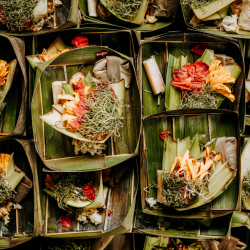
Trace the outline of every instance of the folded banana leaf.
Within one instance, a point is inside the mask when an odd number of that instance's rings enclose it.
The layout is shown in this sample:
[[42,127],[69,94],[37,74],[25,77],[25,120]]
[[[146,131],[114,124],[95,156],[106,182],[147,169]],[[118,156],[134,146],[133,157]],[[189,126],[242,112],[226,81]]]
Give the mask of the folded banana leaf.
[[[233,87],[234,88],[233,93],[235,96],[235,100],[233,103],[225,97],[218,98],[218,103],[217,108],[226,109],[235,111],[239,111],[244,118],[244,103],[241,102],[242,91],[244,78],[244,63],[240,45],[240,43],[231,39],[223,38],[205,34],[193,33],[170,33],[164,35],[150,38],[140,41],[141,46],[139,51],[138,60],[138,78],[141,88],[141,92],[143,107],[143,116],[147,116],[159,113],[167,109],[173,110],[178,108],[182,98],[180,90],[170,84],[172,78],[173,70],[181,67],[181,62],[185,59],[188,63],[192,63],[200,57],[195,55],[190,50],[199,43],[207,43],[208,48],[218,53],[227,55],[235,59],[235,61],[242,70],[238,77],[236,82]],[[158,96],[153,94],[152,89],[142,62],[148,59],[154,54],[158,66],[163,78],[166,79],[166,90],[164,95],[163,93],[159,106],[158,103]],[[241,123],[241,127],[243,127],[243,123]]]
[[[180,218],[204,219],[217,217],[225,215],[240,209],[240,198],[238,186],[240,175],[240,169],[239,158],[240,150],[239,148],[238,115],[234,112],[223,110],[212,110],[183,109],[183,110],[163,112],[152,116],[147,117],[144,121],[142,136],[141,161],[141,186],[142,204],[143,212],[149,214],[167,217]],[[179,145],[171,144],[172,145],[169,149],[173,155],[182,153],[188,140],[188,135],[191,139],[196,137],[197,133],[201,135],[205,135],[209,142],[212,138],[227,137],[235,137],[237,141],[237,157],[236,167],[222,164],[218,162],[216,167],[219,171],[211,180],[209,183],[211,189],[211,193],[205,193],[206,199],[199,198],[195,203],[189,205],[187,212],[185,207],[176,210],[172,208],[162,207],[157,207],[150,208],[146,201],[146,198],[157,198],[157,191],[155,187],[157,180],[156,172],[164,167],[169,168],[173,162],[174,156],[164,158],[163,149],[169,150],[160,138],[160,133],[164,131],[170,131],[169,136],[175,140],[179,139]],[[193,141],[191,152],[198,155],[194,145],[198,145]],[[145,188],[149,192],[145,193]],[[219,181],[216,179],[220,176]],[[236,174],[237,178],[233,178]],[[225,173],[228,178],[225,178]]]
[[[0,153],[12,153],[13,158],[10,162],[11,166],[14,160],[14,164],[18,166],[33,183],[33,189],[24,200],[21,201],[20,204],[22,206],[21,210],[12,208],[10,215],[11,219],[8,225],[5,225],[6,229],[4,227],[2,230],[2,236],[0,239],[0,248],[2,249],[11,248],[18,245],[28,241],[40,235],[42,230],[42,213],[40,205],[39,185],[38,180],[38,175],[36,154],[34,145],[33,140],[12,139],[6,138],[0,142]],[[14,174],[10,170],[10,178],[12,178],[11,173]],[[12,179],[11,181],[16,181]]]
[[[190,22],[193,17],[194,16],[193,11],[189,4],[184,4],[184,0],[181,0],[181,6],[184,19],[186,24],[190,30],[197,31],[197,30],[201,32],[219,36],[224,37],[231,37],[239,39],[249,39],[250,35],[250,33],[249,31],[239,30],[239,34],[235,33],[228,33],[225,31],[220,31],[220,29],[214,24],[215,22],[215,20],[208,21],[204,21],[200,22],[197,26],[192,25]],[[222,17],[218,18],[219,19]]]
[[250,159],[249,155],[250,145],[250,140],[248,139],[243,145],[241,149],[241,185],[240,185],[242,190],[241,193],[241,197],[244,209],[246,210],[250,210],[250,197],[245,197],[243,194],[244,188],[242,185],[243,178],[244,178],[248,171],[250,171]]
[[[51,56],[52,53],[56,51],[62,51],[67,48],[60,36],[58,36],[47,50],[47,55],[50,56]],[[38,63],[44,62],[39,58],[39,55],[33,55],[29,56],[26,56],[27,59],[34,70]]]
[[[79,0],[79,7],[82,14],[84,22],[83,27],[86,24],[90,23],[103,25],[110,26],[114,28],[125,28],[132,29],[137,31],[148,32],[159,30],[159,29],[168,27],[173,21],[176,15],[178,7],[178,1],[174,0],[168,0],[166,4],[168,8],[164,8],[164,12],[166,13],[166,17],[158,19],[155,23],[151,24],[152,23],[145,23],[145,16],[147,9],[149,1],[147,0],[143,0],[140,8],[136,14],[131,19],[127,19],[121,16],[125,14],[122,10],[120,15],[113,10],[112,9],[107,0],[102,0],[103,8],[107,8],[113,15],[107,19],[103,19],[96,17],[89,16],[88,4],[86,0]],[[154,4],[156,9],[159,7]]]
[[32,103],[32,118],[33,130],[37,151],[44,163],[49,169],[57,171],[88,171],[99,170],[106,167],[111,167],[136,155],[138,151],[141,122],[141,109],[138,89],[136,79],[134,74],[132,85],[125,92],[125,101],[123,117],[123,128],[120,129],[121,136],[114,141],[112,146],[111,139],[107,140],[108,150],[101,155],[89,156],[91,155],[75,156],[73,151],[72,140],[70,137],[66,136],[47,125],[42,122],[40,117],[51,111],[53,102],[51,85],[54,80],[65,80],[65,75],[62,67],[57,65],[66,65],[67,78],[69,79],[73,73],[80,71],[84,74],[92,73],[94,63],[100,59],[95,54],[106,51],[110,55],[117,55],[122,57],[128,59],[133,67],[133,60],[125,55],[103,46],[88,46],[83,48],[73,49],[37,66],[34,93]]
[[1,111],[0,132],[0,140],[10,136],[17,135],[23,135],[26,128],[25,125],[26,121],[27,109],[27,94],[28,90],[26,74],[25,57],[25,43],[21,39],[5,35],[0,35],[1,43],[3,48],[0,52],[0,59],[9,62],[9,72],[7,76],[7,80],[5,84],[1,87],[1,102],[3,101],[7,103],[3,111]]
[[249,213],[237,211],[238,212],[233,212],[232,221],[231,227],[240,227],[244,226],[248,228],[249,230],[250,228],[250,220]]
[[230,233],[232,218],[232,213],[213,219],[207,219],[199,220],[193,219],[175,218],[171,218],[158,216],[146,214],[141,211],[141,203],[140,199],[137,199],[137,202],[134,222],[133,227],[134,231],[142,234],[146,234],[163,236],[184,238],[189,239],[216,239],[225,238],[229,237]]
[[[47,19],[47,24],[41,25],[43,26],[38,25],[34,30],[35,31],[28,30],[24,30],[20,32],[12,32],[10,31],[4,26],[1,27],[0,32],[1,34],[13,36],[32,36],[59,31],[72,27],[77,27],[80,21],[79,19],[78,6],[78,0],[64,0],[61,5],[55,7],[55,11],[51,14],[53,16],[50,18],[44,17],[44,19]],[[41,2],[44,2],[46,6],[50,1],[44,0],[40,0],[38,5],[37,6],[37,10],[41,9]],[[38,23],[42,22],[44,21],[38,21],[40,22]]]
[[[200,192],[200,196],[192,203],[184,206],[180,208],[176,208],[177,211],[183,211],[191,209],[196,208],[210,202],[217,197],[226,190],[228,186],[236,175],[237,169],[231,168],[228,162],[223,163],[221,159],[215,165],[212,173],[208,178],[208,186],[204,186]],[[169,136],[167,134],[164,143],[164,149],[163,162],[162,164],[163,170],[171,171],[172,164],[176,156],[183,156],[186,150],[189,150],[191,155],[196,159],[200,158],[200,154],[198,152],[200,151],[200,147],[197,134],[191,146],[190,141],[190,137],[187,137],[179,142],[174,140]]]
[[[122,180],[113,187],[108,189],[107,197],[104,204],[104,208],[98,210],[102,217],[102,223],[96,226],[92,223],[82,224],[73,217],[71,217],[72,222],[70,224],[70,228],[62,227],[62,223],[56,223],[61,216],[65,216],[66,211],[59,209],[56,201],[47,198],[47,194],[43,192],[41,194],[41,204],[43,204],[42,211],[44,211],[43,215],[44,225],[42,236],[48,238],[80,238],[107,237],[119,234],[123,234],[131,230],[133,221],[138,183],[138,176],[135,161],[133,161],[131,168],[124,173]],[[45,174],[43,179],[41,177],[41,185],[44,185]],[[121,163],[121,168],[124,167],[126,163]],[[42,171],[42,165],[41,165],[39,171]]]

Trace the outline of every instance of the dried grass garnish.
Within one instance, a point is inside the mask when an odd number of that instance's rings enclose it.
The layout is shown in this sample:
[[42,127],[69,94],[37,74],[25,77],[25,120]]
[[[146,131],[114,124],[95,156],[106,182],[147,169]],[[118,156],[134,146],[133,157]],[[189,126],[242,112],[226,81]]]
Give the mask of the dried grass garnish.
[[108,7],[114,12],[118,15],[125,19],[132,20],[134,17],[141,7],[142,1],[134,0],[108,0]]
[[91,250],[91,242],[87,240],[66,240],[62,241],[56,241],[56,243],[51,246],[48,247],[48,249],[53,250]]
[[180,177],[179,173],[178,172],[174,172],[170,173],[169,171],[165,171],[163,177],[163,179],[162,198],[164,204],[169,207],[181,207],[186,204],[190,202],[190,200],[196,198],[200,195],[199,193],[202,187],[208,183],[208,182],[207,178],[203,178],[202,181],[198,179],[193,179],[191,180],[187,178],[186,173],[187,172],[183,171],[183,176]]
[[211,2],[213,1],[211,0],[185,0],[181,3],[184,4],[186,4],[192,6],[190,7],[194,6],[196,8],[200,8],[210,3]]
[[123,125],[120,119],[118,110],[120,103],[116,95],[112,89],[111,84],[107,83],[98,84],[96,88],[90,91],[87,98],[87,103],[88,107],[89,107],[84,116],[80,121],[81,125],[78,131],[85,136],[95,139],[102,136],[106,136],[112,132],[115,137],[120,137],[119,130]]
[[0,11],[1,16],[1,20],[7,27],[11,32],[19,31],[20,33],[25,27],[25,22],[32,20],[33,16],[33,11],[37,4],[38,4],[39,0],[0,0],[0,4],[1,12]]
[[5,176],[1,176],[0,179],[0,203],[4,201],[15,197],[16,192],[15,191],[12,187],[8,182]]
[[187,108],[214,109],[216,108],[217,100],[217,93],[216,91],[211,89],[211,87],[206,84],[203,84],[200,91],[185,92],[184,94],[184,98],[183,98],[181,103],[178,108],[179,109]]
[[244,200],[248,200],[246,199],[250,198],[250,170],[248,170],[244,176],[242,182],[242,195]]
[[57,201],[59,208],[60,208],[69,212],[69,213],[73,213],[74,210],[65,203],[68,199],[77,200],[88,200],[83,192],[84,175],[83,173],[60,173],[60,174],[56,176],[56,181],[54,186],[53,195],[53,196]]

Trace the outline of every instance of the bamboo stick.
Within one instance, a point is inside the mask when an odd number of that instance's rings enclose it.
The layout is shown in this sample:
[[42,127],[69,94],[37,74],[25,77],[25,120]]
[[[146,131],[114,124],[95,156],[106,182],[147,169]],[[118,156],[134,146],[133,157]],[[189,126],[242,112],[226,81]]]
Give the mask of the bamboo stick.
[[47,194],[46,200],[46,204],[45,219],[45,235],[47,235],[47,231],[48,217],[48,196]]
[[[16,234],[20,233],[19,232],[19,228],[17,227],[19,227],[18,218],[18,210],[16,207]],[[1,235],[1,237],[2,237],[2,236]]]

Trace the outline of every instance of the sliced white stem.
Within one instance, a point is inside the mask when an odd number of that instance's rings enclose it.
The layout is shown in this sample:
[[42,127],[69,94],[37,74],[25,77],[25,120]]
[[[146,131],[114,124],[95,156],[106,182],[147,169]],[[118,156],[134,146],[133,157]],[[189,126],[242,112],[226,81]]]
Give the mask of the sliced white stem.
[[88,10],[89,16],[93,17],[97,17],[98,16],[97,11],[97,0],[89,0],[87,1],[88,3]]
[[53,97],[54,105],[57,105],[59,103],[58,96],[60,93],[62,96],[63,92],[62,84],[67,82],[64,81],[56,81],[52,83],[52,89]]
[[156,95],[163,94],[165,91],[165,86],[161,73],[157,64],[154,56],[150,56],[152,57],[148,59],[143,62],[144,67],[150,83],[152,89],[154,94]]

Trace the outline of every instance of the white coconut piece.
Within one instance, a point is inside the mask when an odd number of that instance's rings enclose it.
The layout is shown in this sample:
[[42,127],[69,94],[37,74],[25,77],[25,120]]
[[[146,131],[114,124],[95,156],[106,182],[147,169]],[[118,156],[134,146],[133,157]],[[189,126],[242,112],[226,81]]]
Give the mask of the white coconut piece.
[[48,16],[47,9],[47,0],[40,0],[36,6],[33,11],[33,20],[36,21],[43,19],[41,18],[46,18]]
[[90,218],[91,222],[95,224],[95,226],[98,226],[96,225],[101,224],[102,220],[102,216],[101,215],[97,213],[97,210],[96,212],[90,215],[89,216],[89,220]]

